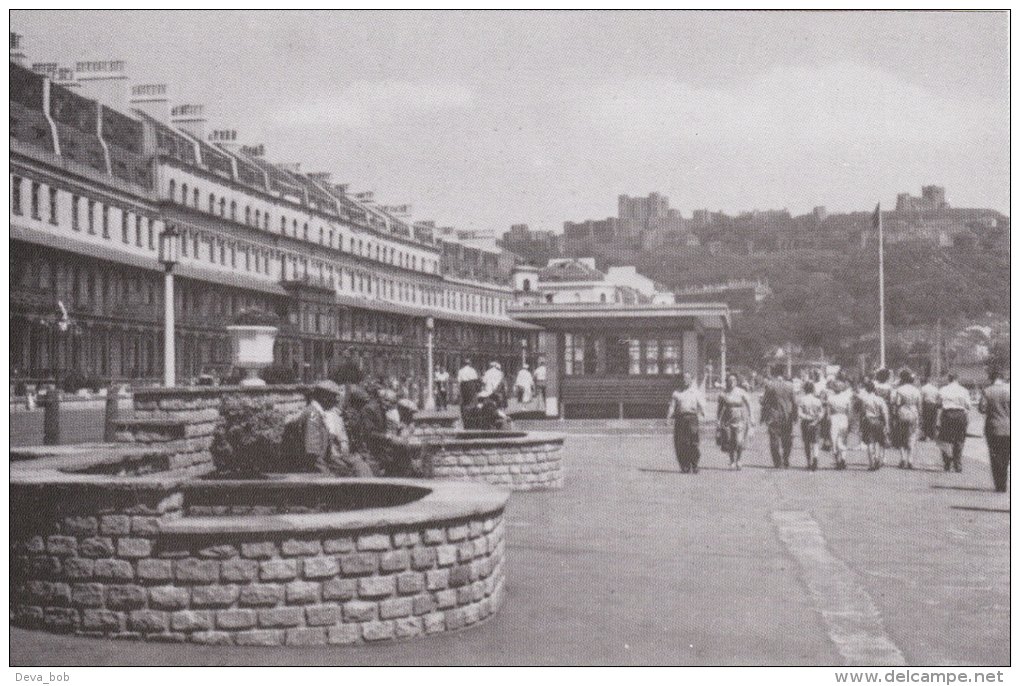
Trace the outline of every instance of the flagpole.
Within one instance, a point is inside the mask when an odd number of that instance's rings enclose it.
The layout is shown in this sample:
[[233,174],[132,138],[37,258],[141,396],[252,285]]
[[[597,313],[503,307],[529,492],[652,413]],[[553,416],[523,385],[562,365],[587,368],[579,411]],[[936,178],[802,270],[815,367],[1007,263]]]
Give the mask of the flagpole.
[[880,203],[876,208],[878,231],[879,263],[879,288],[880,310],[879,334],[880,350],[880,368],[886,368],[886,347],[885,324],[885,294],[884,271],[884,234]]

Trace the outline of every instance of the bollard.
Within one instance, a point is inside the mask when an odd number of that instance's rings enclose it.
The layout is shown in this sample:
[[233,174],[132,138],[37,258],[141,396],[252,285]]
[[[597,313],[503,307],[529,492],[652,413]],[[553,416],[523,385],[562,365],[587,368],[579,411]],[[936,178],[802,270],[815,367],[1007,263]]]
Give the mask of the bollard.
[[104,442],[115,442],[115,425],[118,415],[119,389],[117,385],[111,383],[107,390],[105,402]]
[[47,391],[44,400],[43,445],[60,445],[60,428],[59,424],[60,402],[60,394],[58,389],[54,388]]

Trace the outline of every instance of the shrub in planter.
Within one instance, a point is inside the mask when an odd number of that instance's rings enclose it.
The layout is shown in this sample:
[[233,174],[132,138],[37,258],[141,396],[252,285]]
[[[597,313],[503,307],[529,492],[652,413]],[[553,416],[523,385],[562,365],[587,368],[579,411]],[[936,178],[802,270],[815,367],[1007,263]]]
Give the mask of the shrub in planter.
[[278,463],[285,417],[280,411],[276,410],[271,401],[232,395],[224,397],[221,412],[222,420],[214,435],[211,450],[217,470],[222,475],[239,477],[259,475],[273,470]]

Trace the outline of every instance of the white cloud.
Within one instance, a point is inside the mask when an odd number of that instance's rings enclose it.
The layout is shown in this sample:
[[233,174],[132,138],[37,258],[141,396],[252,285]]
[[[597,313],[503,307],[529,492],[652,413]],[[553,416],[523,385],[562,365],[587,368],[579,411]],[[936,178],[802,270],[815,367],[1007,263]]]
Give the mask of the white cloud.
[[455,109],[464,109],[472,107],[474,96],[470,90],[455,83],[441,82],[430,83],[394,80],[375,81],[357,80],[341,90],[331,92],[325,91],[290,106],[285,110],[278,112],[275,119],[294,125],[313,127],[359,127],[378,123],[382,120],[391,120],[408,114],[435,113]]

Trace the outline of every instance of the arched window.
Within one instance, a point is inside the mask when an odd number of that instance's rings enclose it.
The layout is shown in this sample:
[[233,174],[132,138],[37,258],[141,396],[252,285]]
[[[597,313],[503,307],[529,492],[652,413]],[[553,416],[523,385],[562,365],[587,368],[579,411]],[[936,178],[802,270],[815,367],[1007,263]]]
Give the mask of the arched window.
[[182,184],[181,191],[181,204],[186,206],[188,202],[188,184]]
[[236,217],[237,205],[236,201],[232,201],[230,207],[230,218],[232,221],[236,221]]
[[605,293],[601,293],[600,296],[600,302],[604,303],[607,302],[607,298]]
[[270,220],[270,214],[267,210],[263,218],[264,220],[263,227],[265,230],[269,230]]
[[169,179],[169,186],[168,195],[171,202],[176,201],[176,181],[173,179]]
[[260,223],[261,215],[261,211],[257,209],[256,208],[255,215],[255,226],[258,227]]
[[530,292],[531,290],[531,284],[530,279],[525,279],[523,282],[523,291],[526,292]]
[[280,219],[280,229],[281,235],[286,235],[286,221],[285,217],[281,216]]
[[246,206],[245,209],[245,224],[250,226],[251,222],[251,210],[250,206]]
[[219,206],[219,214],[222,218],[226,216],[226,203],[225,198],[220,197]]
[[199,189],[195,188],[193,192],[193,206],[197,209],[199,208],[200,200],[200,194]]
[[214,194],[210,193],[208,199],[208,211],[211,215],[215,213],[215,207],[216,203]]

